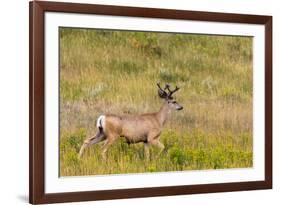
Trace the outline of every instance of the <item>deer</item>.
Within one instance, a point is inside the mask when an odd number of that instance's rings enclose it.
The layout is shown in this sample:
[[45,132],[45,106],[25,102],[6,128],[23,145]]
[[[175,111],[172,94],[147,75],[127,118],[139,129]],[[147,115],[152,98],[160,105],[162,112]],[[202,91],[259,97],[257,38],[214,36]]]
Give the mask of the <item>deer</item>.
[[160,148],[159,154],[163,151],[165,147],[160,141],[160,135],[168,117],[173,110],[182,110],[184,107],[177,103],[177,102],[172,95],[180,89],[177,85],[172,91],[169,84],[166,84],[164,88],[161,88],[160,83],[157,83],[158,89],[158,94],[160,98],[164,100],[163,104],[158,112],[141,114],[141,115],[120,116],[111,114],[101,115],[97,118],[96,125],[97,129],[97,133],[93,136],[86,138],[80,149],[78,157],[80,160],[86,148],[90,146],[98,143],[104,141],[102,148],[102,158],[106,160],[106,154],[109,148],[115,141],[121,137],[125,137],[127,144],[144,143],[144,154],[146,159],[150,158],[149,157],[149,146],[152,145]]

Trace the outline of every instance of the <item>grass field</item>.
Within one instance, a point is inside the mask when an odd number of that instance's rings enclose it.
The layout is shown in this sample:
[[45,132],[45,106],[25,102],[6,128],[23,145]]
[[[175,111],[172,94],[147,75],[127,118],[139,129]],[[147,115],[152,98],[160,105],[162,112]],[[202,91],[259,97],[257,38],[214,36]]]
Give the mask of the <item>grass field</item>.
[[[60,176],[92,175],[189,170],[237,168],[252,167],[253,162],[252,112],[252,37],[242,37],[178,34],[134,32],[108,31],[85,29],[60,28]],[[156,157],[159,149],[151,147],[151,160],[145,160],[142,144],[127,145],[123,137],[109,149],[106,162],[101,159],[101,145],[95,145],[87,149],[82,159],[78,159],[77,155],[84,140],[87,136],[94,135],[96,131],[95,123],[98,116],[105,113],[124,114],[139,114],[158,111],[163,102],[157,95],[157,82],[164,83],[168,82],[173,86],[178,85],[181,89],[175,94],[177,101],[185,108],[178,112],[173,112],[162,133],[160,140],[166,147],[159,157]]]

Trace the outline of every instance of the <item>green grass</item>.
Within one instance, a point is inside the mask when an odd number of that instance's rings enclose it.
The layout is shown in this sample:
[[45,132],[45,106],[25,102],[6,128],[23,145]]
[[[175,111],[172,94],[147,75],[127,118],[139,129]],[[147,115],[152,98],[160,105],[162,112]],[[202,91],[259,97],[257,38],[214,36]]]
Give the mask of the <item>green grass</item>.
[[[252,167],[252,88],[252,37],[239,37],[223,36],[135,32],[103,31],[87,29],[80,29],[60,28],[60,176],[89,175],[168,171],[235,168]],[[177,101],[185,108],[181,111],[173,113],[164,128],[160,140],[165,146],[165,151],[157,158],[158,148],[151,148],[151,160],[144,160],[143,144],[127,145],[122,138],[109,149],[107,161],[101,161],[101,145],[95,145],[88,149],[82,159],[78,161],[77,154],[83,141],[87,137],[96,133],[95,120],[101,114],[111,113],[116,114],[139,114],[149,112],[158,111],[162,103],[157,94],[156,82],[164,83],[168,82],[181,88],[176,94]]]

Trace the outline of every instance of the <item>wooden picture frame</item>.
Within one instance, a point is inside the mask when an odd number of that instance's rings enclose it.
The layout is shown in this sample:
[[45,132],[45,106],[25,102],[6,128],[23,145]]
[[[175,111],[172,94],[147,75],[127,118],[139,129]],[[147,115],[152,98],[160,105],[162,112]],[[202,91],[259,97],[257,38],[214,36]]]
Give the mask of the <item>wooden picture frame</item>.
[[[120,199],[125,198],[148,197],[174,195],[221,192],[264,189],[272,189],[272,17],[268,16],[222,13],[190,11],[162,9],[129,7],[68,3],[49,2],[41,1],[34,1],[29,4],[29,15],[30,24],[29,45],[30,49],[29,53],[30,71],[29,89],[30,93],[29,129],[30,133],[29,146],[29,201],[34,204],[43,203],[71,202],[78,201]],[[260,25],[265,26],[265,48],[264,52],[265,60],[264,70],[265,82],[265,125],[264,142],[265,156],[264,167],[265,179],[260,181],[254,181],[189,185],[168,186],[156,187],[91,191],[87,191],[56,193],[45,193],[45,140],[45,100],[47,97],[45,91],[45,61],[44,54],[45,50],[44,39],[45,12],[60,12],[80,14],[92,14],[118,16],[152,18],[163,19],[190,20],[208,22],[214,22],[237,23]]]

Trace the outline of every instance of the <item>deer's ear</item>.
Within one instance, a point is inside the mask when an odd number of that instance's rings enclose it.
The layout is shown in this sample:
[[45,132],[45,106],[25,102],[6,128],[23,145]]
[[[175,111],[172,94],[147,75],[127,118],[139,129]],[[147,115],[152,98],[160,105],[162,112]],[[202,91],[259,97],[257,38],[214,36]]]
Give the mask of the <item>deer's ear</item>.
[[160,98],[166,98],[167,97],[167,93],[165,91],[158,89],[158,94]]

